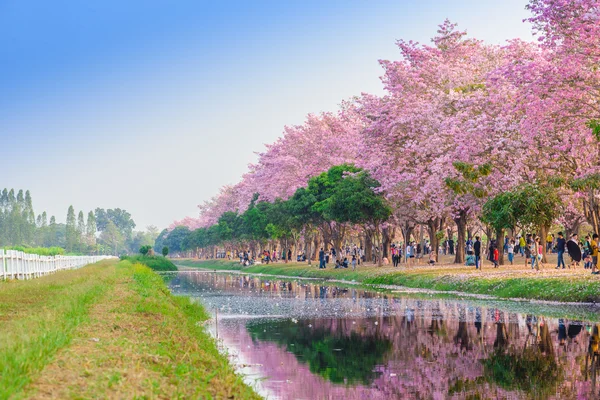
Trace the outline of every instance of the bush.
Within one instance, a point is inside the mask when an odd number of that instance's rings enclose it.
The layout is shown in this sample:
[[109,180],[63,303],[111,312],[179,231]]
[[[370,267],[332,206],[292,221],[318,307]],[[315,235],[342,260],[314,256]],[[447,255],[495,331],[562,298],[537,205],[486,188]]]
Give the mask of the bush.
[[47,256],[64,255],[66,251],[62,248],[58,247],[51,247],[47,248],[41,247],[14,246],[13,246],[11,247],[6,247],[5,250],[12,250],[19,251],[23,252],[27,254],[35,254],[43,256]]
[[145,256],[147,256],[149,251],[150,251],[151,247],[150,245],[145,245],[140,248],[139,253],[140,253]]
[[133,255],[131,256],[121,256],[121,260],[128,260],[133,263],[137,262],[143,264],[156,271],[177,271],[177,267],[168,259],[163,257],[155,256]]

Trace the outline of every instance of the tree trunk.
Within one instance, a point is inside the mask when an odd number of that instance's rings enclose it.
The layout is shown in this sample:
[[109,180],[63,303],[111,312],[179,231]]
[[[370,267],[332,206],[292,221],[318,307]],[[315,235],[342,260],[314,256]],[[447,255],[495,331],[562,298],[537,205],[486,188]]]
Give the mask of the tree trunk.
[[491,238],[492,240],[492,228],[486,225],[486,230],[485,232],[487,241],[486,242],[485,249],[489,249]]
[[457,226],[457,234],[456,253],[454,263],[459,264],[465,264],[465,254],[466,234],[467,214],[467,210],[460,210],[458,215],[454,219]]
[[402,251],[405,263],[407,261],[406,254],[406,248],[410,242],[411,241],[411,237],[414,230],[414,226],[408,222],[407,221],[401,229],[404,237],[404,244],[402,250]]
[[430,239],[431,246],[431,250],[435,257],[436,263],[438,260],[438,255],[439,255],[438,251],[439,243],[436,230],[438,226],[440,218],[436,218],[434,219],[429,219],[427,222],[428,231]]
[[328,231],[329,231],[329,227],[325,227],[322,231],[323,233],[322,237],[324,250],[327,251],[328,247],[329,247],[330,243],[331,236]]
[[339,259],[342,255],[341,246],[342,248],[342,239],[338,237],[339,238],[336,238],[334,245],[334,247],[336,251],[337,258]]
[[382,257],[385,257],[389,259],[389,250],[391,239],[390,234],[391,228],[390,226],[386,226],[386,227],[382,229],[382,247],[381,251]]
[[573,222],[573,223],[569,225],[565,224],[564,227],[565,238],[570,238],[570,236],[574,233],[578,233],[580,228],[582,224],[582,220],[578,220]]
[[502,229],[497,229],[496,232],[496,237],[499,254],[498,264],[500,265],[504,265],[504,230]]
[[584,214],[588,222],[592,226],[594,233],[600,233],[600,205],[598,205],[595,199],[595,191],[592,189],[590,189],[587,200],[585,198],[583,203],[584,207]]
[[382,246],[381,235],[380,230],[378,225],[376,225],[374,231],[374,235],[373,233],[374,238],[375,246],[378,246],[379,249],[377,263],[380,268],[383,264],[383,253],[381,247],[384,247]]
[[546,238],[550,229],[550,226],[544,226],[544,225],[540,227],[540,236],[541,236],[540,240],[540,244],[542,244],[542,258],[541,262],[544,264],[548,263],[547,258],[547,247]]
[[371,262],[372,260],[372,253],[373,241],[371,235],[367,232],[365,232],[365,246],[364,250],[365,254],[365,262]]

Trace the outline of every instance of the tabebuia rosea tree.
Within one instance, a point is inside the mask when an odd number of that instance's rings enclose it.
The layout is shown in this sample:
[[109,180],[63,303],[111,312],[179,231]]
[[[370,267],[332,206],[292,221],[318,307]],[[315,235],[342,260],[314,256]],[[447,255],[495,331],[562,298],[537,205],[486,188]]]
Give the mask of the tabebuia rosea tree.
[[[282,136],[263,150],[238,184],[223,187],[216,197],[200,206],[200,216],[173,223],[169,230],[183,224],[192,231],[220,225],[224,230],[211,242],[233,248],[264,247],[303,248],[309,260],[316,256],[319,246],[336,248],[359,241],[370,259],[370,250],[383,245],[382,256],[391,242],[422,241],[426,235],[436,256],[441,238],[456,240],[456,263],[464,262],[466,238],[478,232],[500,241],[509,230],[514,235],[527,227],[544,237],[551,225],[559,222],[569,233],[589,223],[594,232],[600,231],[600,1],[596,0],[531,0],[527,6],[537,43],[514,39],[498,46],[470,37],[449,20],[442,23],[429,45],[399,39],[399,59],[381,61],[384,95],[363,94],[343,102],[337,112],[309,113],[303,124],[284,127]],[[505,204],[515,206],[516,193],[529,198],[519,220],[505,219]],[[232,230],[222,217],[235,215],[240,226]]]

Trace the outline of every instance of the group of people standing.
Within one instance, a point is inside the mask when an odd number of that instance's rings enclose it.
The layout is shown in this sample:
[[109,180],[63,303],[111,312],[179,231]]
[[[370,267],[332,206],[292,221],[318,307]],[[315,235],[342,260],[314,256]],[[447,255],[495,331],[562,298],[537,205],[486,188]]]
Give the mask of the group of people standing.
[[319,252],[319,269],[325,269],[331,257],[332,262],[335,263],[335,269],[342,268],[348,268],[351,264],[354,271],[360,262],[361,256],[361,249],[354,249],[352,256],[351,261],[348,260],[349,252],[346,252],[346,256],[342,261],[341,256],[338,260],[336,251],[333,247],[330,251],[326,251],[322,247]]
[[[598,234],[586,235],[585,242],[579,241],[577,233],[572,234],[568,242],[564,236],[563,232],[558,232],[556,238],[550,234],[545,238],[546,252],[555,252],[557,256],[557,264],[556,269],[567,268],[564,258],[566,252],[570,257],[572,262],[567,266],[575,268],[584,260],[584,268],[591,269],[592,274],[598,274]],[[498,267],[500,250],[507,254],[509,263],[514,265],[515,254],[520,254],[524,259],[526,267],[531,265],[531,269],[539,270],[543,259],[544,245],[542,238],[534,234],[528,234],[512,238],[506,237],[502,250],[495,239],[490,240],[486,258],[493,264],[494,268]],[[480,237],[476,236],[474,242],[470,237],[466,243],[467,265],[476,265],[476,269],[481,269],[482,246]],[[471,264],[470,257],[474,260]]]

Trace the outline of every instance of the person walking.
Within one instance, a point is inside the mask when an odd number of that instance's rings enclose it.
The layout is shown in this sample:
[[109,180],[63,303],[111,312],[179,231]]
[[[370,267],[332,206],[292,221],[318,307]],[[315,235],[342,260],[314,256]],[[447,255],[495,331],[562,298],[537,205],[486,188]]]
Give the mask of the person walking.
[[325,252],[323,248],[321,248],[319,254],[319,260],[320,264],[319,265],[319,269],[324,269],[326,268],[325,259]]
[[398,249],[397,249],[395,244],[392,244],[391,248],[391,252],[392,258],[393,267],[397,267],[398,265]]
[[497,245],[495,240],[490,240],[490,242],[488,250],[488,259],[494,266],[494,268],[497,268],[498,264],[497,263],[496,257],[497,251]]
[[[530,260],[531,260],[532,256],[532,250],[533,240],[531,236],[533,236],[531,234],[527,234],[525,241],[524,253],[525,261],[525,267],[527,267]],[[533,265],[532,268],[533,270]]]
[[561,231],[562,232],[558,232],[558,238],[556,243],[557,255],[557,265],[556,269],[559,269],[562,264],[562,269],[566,269],[566,265],[564,261],[564,254],[566,250],[566,241],[564,238],[563,232]]
[[546,239],[546,252],[551,254],[553,245],[554,240],[554,236],[550,233],[548,233]]
[[[526,248],[527,244],[525,238],[521,235],[519,238],[519,243],[520,253],[523,258],[525,256]],[[526,265],[527,267],[527,264]]]
[[412,258],[414,258],[413,249],[411,244],[409,243],[408,242],[406,249],[406,258],[407,266],[410,266],[412,263]]
[[481,244],[480,237],[476,235],[476,239],[474,244],[473,245],[473,249],[475,257],[475,261],[476,269],[479,269],[481,264]]
[[579,246],[578,236],[575,232],[571,237],[571,238],[566,244],[569,255],[571,258],[571,262],[569,268],[572,266],[574,268],[578,267],[582,259],[582,254],[581,250]]
[[530,247],[531,261],[531,267],[532,271],[534,269],[539,270],[539,257],[540,253],[539,244],[539,240],[540,239],[533,235]]
[[352,268],[354,272],[356,269],[357,263],[357,259],[356,255],[353,255],[352,258],[351,262],[352,264]]
[[516,240],[512,239],[508,242],[507,249],[508,259],[511,265],[513,265],[514,255],[515,245],[515,241]]

